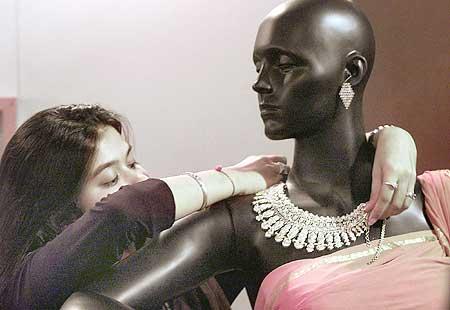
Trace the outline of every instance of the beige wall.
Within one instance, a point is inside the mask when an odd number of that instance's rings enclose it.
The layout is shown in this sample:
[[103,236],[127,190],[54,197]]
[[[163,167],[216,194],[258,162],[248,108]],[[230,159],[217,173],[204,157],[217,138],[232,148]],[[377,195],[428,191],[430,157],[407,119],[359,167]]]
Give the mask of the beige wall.
[[271,143],[264,137],[261,121],[258,115],[256,96],[250,87],[256,76],[252,63],[252,47],[258,24],[267,12],[280,1],[260,1],[150,0],[77,0],[49,1],[19,0],[20,45],[20,75],[19,118],[21,122],[38,110],[52,105],[90,101],[101,102],[127,116],[135,128],[138,157],[153,175],[160,176],[213,167],[219,163],[228,164],[239,160],[248,154],[280,152],[291,154],[290,142]]
[[[270,142],[264,137],[257,109],[256,97],[249,87],[256,76],[251,61],[252,46],[259,21],[280,1],[271,0],[261,1],[152,0],[107,0],[51,1],[18,0],[19,74],[19,122],[40,109],[57,104],[91,101],[102,102],[129,117],[136,132],[138,156],[154,175],[159,176],[212,167],[217,163],[229,164],[251,153],[274,153],[291,154],[291,142]],[[449,65],[447,36],[449,4],[446,0],[363,0],[359,2],[370,18],[375,29],[378,45],[376,65],[366,95],[367,128],[372,128],[376,125],[393,123],[408,129],[415,136],[419,150],[419,171],[428,168],[449,166]]]
[[0,98],[5,97],[15,97],[17,94],[17,50],[16,5],[16,0],[1,0],[0,3]]

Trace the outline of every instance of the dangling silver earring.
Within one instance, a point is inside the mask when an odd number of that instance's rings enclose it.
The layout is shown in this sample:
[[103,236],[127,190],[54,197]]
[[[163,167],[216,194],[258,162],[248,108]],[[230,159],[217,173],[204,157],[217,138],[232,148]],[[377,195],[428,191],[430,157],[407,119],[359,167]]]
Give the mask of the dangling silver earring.
[[348,82],[349,80],[352,76],[350,75],[343,83],[341,87],[341,89],[339,93],[339,97],[340,97],[343,104],[346,109],[348,109],[350,106],[355,93],[354,92],[352,88],[350,83]]

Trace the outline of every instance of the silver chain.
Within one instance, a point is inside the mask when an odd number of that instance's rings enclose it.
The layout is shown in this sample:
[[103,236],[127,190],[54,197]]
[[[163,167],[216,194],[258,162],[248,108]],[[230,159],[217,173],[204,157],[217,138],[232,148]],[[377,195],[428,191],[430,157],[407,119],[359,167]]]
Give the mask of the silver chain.
[[[386,222],[388,220],[384,219],[382,225],[381,231],[380,233],[380,237],[375,254],[374,255],[371,260],[366,264],[369,265],[370,265],[376,261],[381,253],[382,247],[381,247],[385,236]],[[367,238],[366,240],[366,245],[367,243]],[[370,243],[370,240],[369,241]],[[370,247],[370,244],[369,245]]]

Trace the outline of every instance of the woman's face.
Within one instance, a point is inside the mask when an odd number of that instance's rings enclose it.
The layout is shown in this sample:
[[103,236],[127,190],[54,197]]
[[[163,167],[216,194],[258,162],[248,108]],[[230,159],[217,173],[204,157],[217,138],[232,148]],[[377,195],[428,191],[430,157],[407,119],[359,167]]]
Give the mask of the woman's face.
[[93,207],[96,203],[109,194],[116,192],[122,186],[136,183],[148,179],[148,175],[145,169],[141,165],[136,162],[132,148],[118,132],[110,125],[100,129],[100,134],[96,152],[92,165],[85,182],[81,190],[78,203],[83,212]]

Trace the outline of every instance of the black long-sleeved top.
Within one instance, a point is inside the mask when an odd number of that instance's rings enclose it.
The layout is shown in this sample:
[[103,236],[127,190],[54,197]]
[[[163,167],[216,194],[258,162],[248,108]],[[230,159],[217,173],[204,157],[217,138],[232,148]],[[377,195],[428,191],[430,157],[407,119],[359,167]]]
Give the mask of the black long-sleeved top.
[[71,294],[84,286],[101,273],[107,271],[117,260],[117,254],[122,252],[126,245],[126,229],[131,221],[139,221],[146,226],[150,234],[156,234],[172,225],[175,217],[175,207],[173,195],[166,183],[157,179],[150,179],[139,183],[122,187],[119,191],[104,198],[50,242],[27,255],[10,281],[8,292],[0,300],[1,309],[58,309]]

